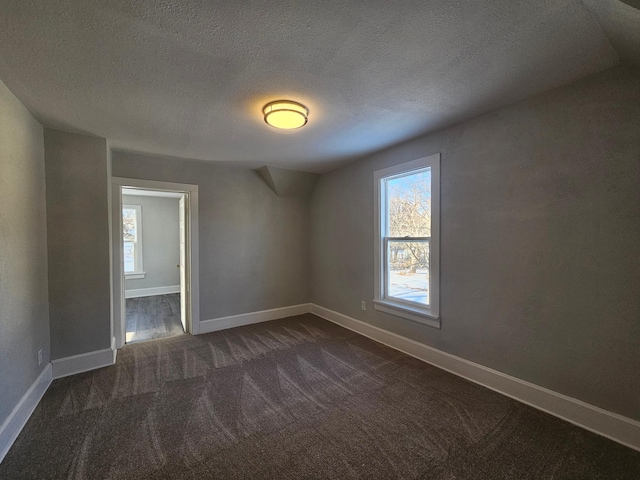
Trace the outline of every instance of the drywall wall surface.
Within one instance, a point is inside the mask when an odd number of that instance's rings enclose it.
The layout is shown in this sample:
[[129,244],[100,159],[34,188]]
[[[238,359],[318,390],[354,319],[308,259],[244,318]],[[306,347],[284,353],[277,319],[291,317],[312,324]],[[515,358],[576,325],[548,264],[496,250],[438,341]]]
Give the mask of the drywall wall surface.
[[113,151],[113,176],[198,185],[199,200],[200,316],[202,321],[221,317],[305,303],[309,301],[309,198],[280,198],[266,185],[257,172],[248,169],[223,167],[203,162],[161,157],[146,156]]
[[[0,303],[0,426],[4,422],[26,392],[49,362],[49,317],[47,279],[47,266],[45,176],[43,128],[0,80]],[[43,350],[42,363],[38,365],[37,352]]]
[[140,205],[142,220],[142,241],[143,263],[145,279],[125,279],[125,290],[158,287],[164,287],[180,285],[180,273],[178,267],[180,258],[179,231],[179,199],[144,196],[137,196],[123,195],[122,200],[123,205]]
[[108,167],[106,139],[54,130],[46,128],[44,132],[47,193],[47,208],[50,318],[52,359],[56,359],[108,348],[111,343],[111,323],[108,194]]
[[[640,421],[640,348],[640,79],[626,69],[616,68],[436,133],[378,153],[321,177],[312,197],[312,302],[475,362]],[[374,294],[374,204],[373,171],[436,153],[441,152],[441,330],[375,311],[370,304]],[[361,299],[369,303],[366,313],[360,310]]]

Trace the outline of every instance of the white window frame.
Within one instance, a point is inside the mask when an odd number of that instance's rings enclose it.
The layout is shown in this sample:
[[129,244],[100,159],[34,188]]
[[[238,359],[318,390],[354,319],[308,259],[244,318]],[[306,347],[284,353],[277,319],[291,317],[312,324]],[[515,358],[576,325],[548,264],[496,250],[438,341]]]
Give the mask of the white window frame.
[[[143,256],[142,225],[142,220],[141,205],[126,205],[122,204],[122,210],[126,209],[135,210],[136,220],[136,239],[134,242],[134,250],[135,268],[133,272],[125,272],[125,279],[143,279],[146,275],[144,271]],[[123,251],[124,253],[124,245],[125,241],[122,237]],[[124,272],[124,266],[122,271]]]
[[[374,222],[375,226],[375,273],[374,308],[380,311],[440,329],[439,295],[440,271],[439,265],[440,261],[440,153],[431,155],[374,172],[375,216]],[[386,219],[386,192],[384,180],[388,178],[410,173],[430,167],[431,175],[431,232],[429,252],[430,263],[429,280],[429,307],[422,307],[413,303],[408,303],[385,297],[386,267],[385,237],[387,232]]]

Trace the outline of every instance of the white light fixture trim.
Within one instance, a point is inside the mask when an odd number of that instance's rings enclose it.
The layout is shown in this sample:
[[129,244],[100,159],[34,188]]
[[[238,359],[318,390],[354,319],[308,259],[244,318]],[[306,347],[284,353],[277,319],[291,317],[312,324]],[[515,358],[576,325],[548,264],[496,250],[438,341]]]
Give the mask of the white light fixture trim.
[[264,120],[270,126],[281,129],[297,129],[307,124],[309,111],[304,105],[297,102],[286,100],[278,100],[269,103],[263,107]]

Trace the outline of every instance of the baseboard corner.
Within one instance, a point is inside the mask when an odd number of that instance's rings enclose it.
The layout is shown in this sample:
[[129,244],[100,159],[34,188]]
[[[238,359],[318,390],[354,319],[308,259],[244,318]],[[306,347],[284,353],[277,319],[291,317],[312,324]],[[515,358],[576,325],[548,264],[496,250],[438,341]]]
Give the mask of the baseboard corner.
[[53,378],[56,379],[109,366],[114,365],[116,361],[117,353],[115,337],[112,337],[110,348],[85,353],[53,360],[51,361],[52,366]]
[[14,408],[10,414],[0,427],[0,464],[2,462],[36,408],[38,404],[46,392],[53,379],[51,363],[48,363]]
[[258,323],[309,313],[311,310],[311,303],[301,304],[276,308],[217,318],[200,322],[199,329],[199,333],[202,334]]

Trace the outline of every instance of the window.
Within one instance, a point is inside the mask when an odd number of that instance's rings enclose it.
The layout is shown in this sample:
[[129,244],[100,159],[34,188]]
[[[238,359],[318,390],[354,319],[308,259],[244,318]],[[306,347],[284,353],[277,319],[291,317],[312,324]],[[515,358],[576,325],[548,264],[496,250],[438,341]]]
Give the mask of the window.
[[144,278],[143,263],[141,229],[141,205],[123,205],[123,210],[122,214],[123,220],[123,243],[124,271],[126,278],[132,279],[139,278]]
[[376,269],[374,308],[381,311],[439,328],[439,174],[440,154],[430,156],[375,172],[376,230]]

